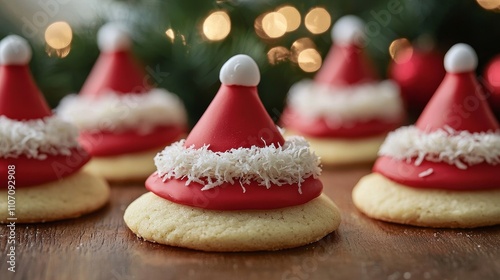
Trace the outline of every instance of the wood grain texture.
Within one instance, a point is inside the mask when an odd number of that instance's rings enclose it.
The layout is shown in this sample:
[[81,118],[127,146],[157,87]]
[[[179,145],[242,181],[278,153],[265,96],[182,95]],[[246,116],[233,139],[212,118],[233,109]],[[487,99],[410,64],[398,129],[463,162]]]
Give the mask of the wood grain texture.
[[209,253],[165,246],[142,241],[132,234],[124,224],[122,217],[126,206],[146,190],[140,185],[112,186],[112,201],[102,210],[78,219],[37,225],[16,225],[16,273],[7,272],[6,254],[8,249],[7,240],[8,229],[3,224],[0,229],[0,244],[1,248],[0,279],[201,279],[284,279],[288,280],[313,279],[500,279],[500,226],[467,230],[430,229],[405,226],[376,221],[365,217],[354,208],[351,198],[351,190],[360,177],[369,173],[369,167],[358,167],[342,170],[325,170],[322,176],[326,194],[332,198],[341,210],[343,219],[340,228],[317,243],[294,249],[275,252],[235,253]]

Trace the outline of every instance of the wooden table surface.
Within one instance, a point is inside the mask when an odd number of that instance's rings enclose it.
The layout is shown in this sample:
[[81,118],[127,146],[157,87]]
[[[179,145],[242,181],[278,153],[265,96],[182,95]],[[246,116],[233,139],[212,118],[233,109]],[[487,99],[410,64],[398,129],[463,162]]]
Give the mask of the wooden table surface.
[[139,239],[128,230],[122,219],[123,213],[128,204],[145,191],[141,185],[130,185],[112,186],[112,199],[108,206],[98,212],[73,220],[33,225],[16,225],[16,273],[7,271],[7,228],[2,224],[0,232],[2,254],[0,268],[0,279],[202,279],[254,279],[258,280],[275,279],[295,280],[308,279],[500,279],[500,226],[468,230],[429,229],[405,226],[376,221],[365,217],[354,208],[351,198],[351,189],[361,176],[369,173],[369,166],[350,169],[324,171],[322,177],[327,195],[331,197],[341,210],[343,219],[339,229],[318,242],[304,247],[274,252],[236,253],[208,253],[150,243]]

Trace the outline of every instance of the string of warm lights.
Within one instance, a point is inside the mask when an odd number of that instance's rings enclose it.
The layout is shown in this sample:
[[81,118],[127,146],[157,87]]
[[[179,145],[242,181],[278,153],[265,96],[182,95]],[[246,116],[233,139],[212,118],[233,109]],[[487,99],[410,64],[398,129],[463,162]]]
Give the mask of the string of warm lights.
[[[264,40],[276,39],[296,30],[303,24],[308,31],[314,35],[321,34],[329,30],[332,22],[330,14],[324,7],[313,7],[303,17],[295,7],[289,5],[285,5],[259,15],[254,22],[254,30],[258,36]],[[268,62],[273,65],[288,61],[295,63],[305,72],[314,72],[320,69],[322,64],[322,58],[311,38],[303,37],[293,42],[290,48],[283,46],[271,46],[267,53]],[[51,24],[47,27],[45,32],[46,54],[64,59],[70,52],[73,32],[68,22],[59,21]],[[204,39],[210,41],[221,41],[228,37],[231,32],[231,18],[226,10],[211,11],[202,23],[200,32]],[[411,58],[413,50],[410,42],[404,38],[400,38],[393,41],[389,47],[389,54],[396,63],[403,63]],[[484,9],[496,12],[500,12],[500,0],[475,0]],[[173,42],[178,37],[186,44],[184,35],[175,33],[174,29],[170,28],[165,31],[165,35]]]

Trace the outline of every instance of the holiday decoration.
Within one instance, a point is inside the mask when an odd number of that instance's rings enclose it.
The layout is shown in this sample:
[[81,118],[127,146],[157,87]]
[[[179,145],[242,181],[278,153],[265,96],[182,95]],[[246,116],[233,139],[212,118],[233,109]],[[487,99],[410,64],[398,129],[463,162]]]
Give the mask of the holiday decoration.
[[118,23],[108,23],[101,28],[98,37],[101,54],[79,95],[71,95],[62,100],[58,108],[58,112],[63,118],[76,124],[81,130],[80,141],[86,150],[93,156],[92,161],[85,167],[91,172],[102,176],[111,181],[143,180],[154,170],[154,166],[150,163],[150,159],[165,145],[177,140],[186,130],[186,114],[182,103],[177,96],[163,89],[155,88],[152,84],[155,79],[147,75],[134,60],[130,52],[131,41],[126,29]]
[[[30,47],[26,40],[16,35],[9,35],[0,42],[0,140],[0,167],[8,174],[6,183],[0,188],[1,197],[0,202],[0,222],[6,222],[11,218],[24,223],[50,221],[76,217],[93,211],[103,206],[109,198],[109,189],[104,181],[80,170],[89,159],[89,155],[81,148],[77,141],[78,132],[74,126],[53,115],[32,78],[28,65],[32,55]],[[15,211],[9,211],[8,194],[16,197]]]
[[396,52],[389,66],[389,77],[396,82],[400,87],[402,96],[410,113],[417,116],[419,115],[441,82],[445,74],[442,62],[444,56],[435,50],[423,50],[417,47],[409,47],[405,49]]
[[487,87],[488,101],[490,105],[498,119],[500,119],[500,56],[496,56],[491,60],[485,68],[483,77],[484,77],[485,86]]
[[500,127],[487,104],[484,93],[476,79],[477,56],[472,48],[465,44],[456,44],[447,53],[444,59],[444,64],[447,74],[419,118],[415,125],[400,128],[389,134],[379,152],[380,156],[373,168],[374,173],[363,178],[353,190],[353,199],[356,206],[368,216],[383,220],[412,225],[435,227],[460,227],[464,228],[500,224],[500,180],[497,175],[500,170]]
[[139,236],[147,240],[164,244],[209,251],[242,251],[275,250],[299,246],[317,241],[338,227],[340,218],[337,208],[322,192],[322,184],[318,177],[321,171],[318,157],[309,150],[308,144],[302,137],[292,137],[285,140],[265,110],[258,96],[257,85],[260,80],[260,72],[254,60],[246,55],[236,55],[225,63],[220,72],[221,87],[213,101],[187,138],[168,146],[154,158],[157,169],[146,181],[146,187],[150,192],[137,199],[125,211],[124,219],[130,229]]
[[321,157],[323,163],[337,165],[370,162],[375,160],[377,151],[387,132],[401,125],[404,119],[404,110],[398,87],[391,81],[380,81],[368,60],[363,54],[364,24],[359,18],[353,16],[344,16],[336,22],[332,30],[332,35],[334,43],[322,67],[313,80],[305,80],[296,84],[290,89],[287,106],[281,120],[290,134],[297,134],[304,135],[311,142],[311,146]]

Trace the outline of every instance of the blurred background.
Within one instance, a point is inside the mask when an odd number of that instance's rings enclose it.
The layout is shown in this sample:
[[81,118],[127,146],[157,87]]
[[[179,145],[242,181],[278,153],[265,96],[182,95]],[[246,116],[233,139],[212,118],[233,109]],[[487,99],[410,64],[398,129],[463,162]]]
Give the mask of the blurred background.
[[[262,100],[274,120],[279,118],[289,87],[299,80],[313,77],[320,67],[332,43],[330,32],[332,24],[340,17],[347,14],[356,14],[366,21],[366,52],[372,58],[381,78],[392,77],[403,80],[398,73],[413,77],[442,76],[442,55],[451,45],[463,41],[474,47],[479,57],[478,75],[482,75],[486,67],[500,51],[500,0],[465,0],[443,1],[399,0],[287,0],[127,0],[15,0],[0,0],[0,39],[9,34],[18,34],[30,40],[34,50],[31,66],[35,79],[53,108],[65,94],[78,92],[99,54],[96,42],[96,32],[103,23],[113,20],[125,21],[133,32],[135,56],[145,65],[145,70],[159,86],[179,95],[186,104],[192,125],[201,115],[221,85],[218,78],[220,67],[228,58],[238,53],[247,53],[259,63],[262,76],[259,91]],[[417,114],[421,106],[417,103],[426,101],[424,89],[407,92],[407,100]],[[439,59],[417,56],[418,52],[429,52]],[[419,85],[408,85],[414,88]]]

